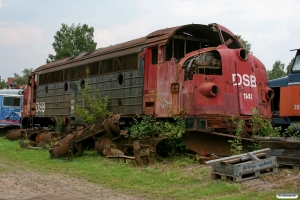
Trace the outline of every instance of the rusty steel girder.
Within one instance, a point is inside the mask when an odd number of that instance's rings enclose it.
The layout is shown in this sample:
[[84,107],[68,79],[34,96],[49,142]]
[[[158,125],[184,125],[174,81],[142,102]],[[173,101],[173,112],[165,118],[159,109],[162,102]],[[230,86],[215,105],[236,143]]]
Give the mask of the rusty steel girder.
[[70,134],[69,134],[60,141],[56,143],[49,149],[50,157],[51,158],[57,158],[68,155],[70,151],[74,154],[81,155],[86,148],[92,144],[95,143],[95,138],[103,135],[105,131],[105,130],[102,124],[103,124],[103,120],[102,118],[98,118],[94,124],[88,127],[75,131]]
[[56,143],[49,149],[50,157],[52,158],[56,158],[68,155],[71,150],[74,155],[81,155],[86,148],[92,143],[96,144],[95,145],[95,149],[100,155],[104,155],[105,145],[109,145],[125,154],[132,155],[134,154],[134,142],[139,141],[140,148],[147,149],[151,152],[155,154],[157,158],[162,160],[163,156],[159,154],[162,150],[158,151],[157,146],[159,142],[168,138],[166,137],[161,138],[157,137],[147,137],[143,138],[133,137],[129,136],[127,130],[120,130],[119,125],[120,114],[116,114],[109,117],[104,120],[99,119],[96,123],[90,126],[74,132],[68,135],[60,141]]

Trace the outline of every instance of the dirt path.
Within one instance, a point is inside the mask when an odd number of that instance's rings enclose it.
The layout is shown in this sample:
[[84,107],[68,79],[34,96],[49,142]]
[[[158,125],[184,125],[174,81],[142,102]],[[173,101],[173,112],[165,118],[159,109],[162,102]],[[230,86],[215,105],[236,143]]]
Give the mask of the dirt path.
[[85,200],[97,200],[101,199],[114,200],[138,200],[143,199],[140,197],[132,196],[113,190],[108,190],[100,186],[101,185],[91,183],[84,179],[79,179],[64,175],[63,176],[54,174],[45,175],[34,171],[24,170],[20,168],[16,168],[11,166],[7,164],[0,163],[0,200],[47,200],[72,200],[76,199]]
[[[101,185],[89,182],[85,179],[75,178],[71,176],[52,173],[50,174],[37,172],[32,170],[24,170],[22,166],[16,166],[6,163],[0,162],[0,200],[75,200],[97,200],[101,199],[112,200],[141,200],[144,198],[134,195],[126,194],[123,192],[115,190],[109,190],[101,186]],[[274,191],[274,195],[278,192],[296,192],[300,194],[300,170],[284,169],[280,169],[278,173],[264,174],[259,178],[240,182],[247,189],[243,192],[256,191],[267,191],[271,190]],[[199,170],[199,166],[188,167],[192,170]],[[206,166],[201,167],[210,171],[210,167]],[[208,175],[204,178],[210,180],[210,176]],[[189,169],[185,171],[189,174]],[[287,191],[286,188],[293,189]]]

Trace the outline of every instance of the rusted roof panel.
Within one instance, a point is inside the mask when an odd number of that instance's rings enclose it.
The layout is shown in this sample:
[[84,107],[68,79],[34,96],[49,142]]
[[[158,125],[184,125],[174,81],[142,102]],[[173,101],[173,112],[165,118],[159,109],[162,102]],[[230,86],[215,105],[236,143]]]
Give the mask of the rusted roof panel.
[[104,48],[100,48],[93,52],[92,55],[101,55],[103,54],[112,52],[133,47],[143,44],[144,44],[147,39],[146,37],[142,37],[142,38],[135,39],[133,40],[118,44],[109,46]]
[[43,65],[34,70],[34,72],[36,72],[51,68],[59,66],[63,64],[65,64],[90,58],[93,57],[99,56],[110,53],[115,52],[121,50],[132,48],[141,45],[143,45],[147,39],[146,37],[142,37],[142,38],[135,39],[130,41],[114,45],[109,46],[104,48],[99,48],[92,52],[88,53],[83,53],[79,55],[76,57],[70,57],[60,60],[55,61],[48,64]]
[[178,35],[195,36],[196,38],[198,34],[199,36],[199,32],[202,35],[207,35],[206,38],[210,38],[209,34],[211,34],[211,30],[210,26],[206,25],[196,24],[187,24],[189,25],[177,26],[177,27],[162,29],[151,33],[146,37],[148,38],[147,43],[148,46],[152,46],[158,44],[166,44],[170,40],[171,36],[175,34]]
[[[194,24],[189,24],[187,25],[177,26],[158,30],[151,33],[144,37],[143,37],[122,43],[102,48],[99,48],[92,52],[87,53],[83,53],[75,57],[71,57],[56,61],[41,66],[34,70],[34,73],[36,73],[43,70],[52,68],[60,66],[64,64],[80,61],[94,57],[96,57],[111,53],[144,45],[148,46],[152,46],[160,44],[167,44],[172,35],[176,34],[178,35],[183,34],[181,35],[197,36],[200,31],[202,35],[206,33],[211,34],[210,28],[208,25]],[[215,24],[218,27],[227,31],[225,27]]]
[[172,35],[174,31],[175,30],[179,27],[181,26],[177,26],[175,27],[167,28],[158,30],[151,33],[147,35],[148,40],[149,39],[151,38],[160,36],[165,35],[170,35],[170,34]]
[[52,62],[49,63],[41,66],[35,70],[33,71],[35,71],[40,68],[46,68],[50,67],[64,63],[69,59],[71,58],[69,57],[66,58]]

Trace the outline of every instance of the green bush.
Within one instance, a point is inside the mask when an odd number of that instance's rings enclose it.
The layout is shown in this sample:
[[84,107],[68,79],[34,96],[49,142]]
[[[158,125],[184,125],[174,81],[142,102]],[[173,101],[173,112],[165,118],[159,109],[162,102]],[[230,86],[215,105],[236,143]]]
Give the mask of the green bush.
[[96,119],[96,118],[101,117],[100,116],[104,118],[108,117],[111,113],[108,109],[108,97],[101,98],[98,92],[96,90],[92,93],[89,82],[89,71],[87,68],[86,72],[87,76],[86,82],[83,89],[82,88],[78,86],[78,88],[82,95],[82,97],[81,101],[77,101],[76,105],[75,106],[75,114],[81,117],[86,124],[91,124],[95,123]]
[[177,117],[177,116],[172,118],[172,121],[167,120],[165,121],[158,119],[152,116],[139,116],[139,115],[135,118],[134,118],[129,129],[130,133],[132,136],[141,137],[151,136],[152,133],[159,133],[159,136],[163,137],[164,136],[177,138],[181,138],[183,135],[185,131],[185,122],[183,117]]
[[241,137],[243,130],[244,125],[244,121],[237,118],[238,117],[232,116],[231,115],[231,120],[236,128],[235,135],[236,137],[233,139],[232,140],[228,140],[229,143],[231,143],[231,148],[230,150],[233,155],[237,155],[242,153],[243,146],[242,145],[242,137]]

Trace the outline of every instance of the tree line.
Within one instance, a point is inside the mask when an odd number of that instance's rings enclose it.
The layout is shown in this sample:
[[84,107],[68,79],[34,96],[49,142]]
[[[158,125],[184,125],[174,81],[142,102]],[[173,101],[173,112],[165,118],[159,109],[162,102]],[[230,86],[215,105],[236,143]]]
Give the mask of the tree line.
[[294,60],[294,58],[292,58],[290,62],[285,69],[285,64],[283,63],[279,60],[275,61],[275,64],[274,62],[273,66],[272,70],[267,70],[268,78],[270,80],[286,76],[288,75],[293,64]]
[[[31,74],[33,70],[33,68],[26,68],[22,71],[22,75],[17,74],[19,73],[14,73],[14,83],[13,81],[12,86],[15,85],[26,85],[27,83],[28,78]],[[4,81],[6,80],[0,78],[0,89],[2,89],[10,87],[10,85],[8,85],[7,81]]]
[[[94,40],[94,28],[89,26],[85,24],[81,25],[80,23],[76,26],[73,24],[70,26],[62,23],[62,26],[59,31],[56,32],[52,46],[55,52],[55,55],[51,54],[48,55],[48,58],[46,58],[46,63],[48,63],[68,57],[75,57],[82,53],[93,52],[96,48],[97,44]],[[294,60],[293,57],[286,69],[285,64],[278,60],[274,62],[272,70],[267,70],[268,78],[270,80],[286,76],[289,72]],[[29,76],[33,70],[32,68],[26,68],[22,71],[22,75],[17,74],[19,73],[14,73],[14,84],[26,84]],[[251,45],[248,41],[243,39],[239,34],[237,37],[242,43],[249,53],[253,53],[251,50]],[[7,82],[0,79],[0,89],[7,88]]]

